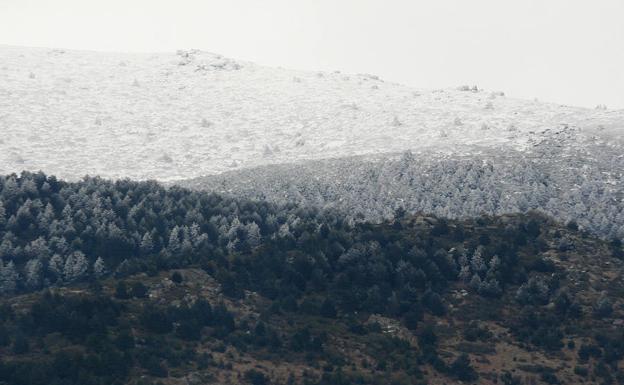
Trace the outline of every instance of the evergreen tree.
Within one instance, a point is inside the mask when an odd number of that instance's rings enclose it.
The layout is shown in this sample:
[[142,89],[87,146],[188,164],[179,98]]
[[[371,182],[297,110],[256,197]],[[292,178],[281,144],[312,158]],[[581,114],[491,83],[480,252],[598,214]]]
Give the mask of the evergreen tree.
[[1,199],[0,202],[0,230],[2,230],[6,223],[6,211],[3,203]]
[[19,276],[14,265],[13,261],[10,261],[5,264],[1,259],[0,262],[0,294],[8,294],[13,293],[16,289]]
[[337,314],[337,312],[334,303],[329,299],[325,299],[321,306],[320,311],[321,316],[328,318],[336,318]]
[[14,255],[14,249],[12,241],[10,240],[11,236],[6,236],[10,233],[6,233],[4,238],[0,244],[0,259],[7,259]]
[[191,226],[188,232],[189,233],[189,237],[194,248],[198,250],[202,247],[204,243],[208,241],[208,237],[207,234],[201,232],[201,228],[198,224],[194,222]]
[[471,269],[474,274],[479,274],[479,275],[483,274],[487,271],[487,267],[482,257],[483,249],[480,247],[475,250],[475,251],[472,258],[471,259]]
[[473,381],[477,379],[478,375],[471,365],[468,355],[464,353],[455,359],[451,364],[449,368],[450,373],[462,381]]
[[168,251],[173,255],[175,255],[179,254],[181,250],[180,233],[180,228],[176,225],[171,231],[169,237],[169,239],[167,247]]
[[80,251],[76,251],[69,255],[66,260],[63,270],[63,277],[65,281],[70,282],[78,280],[84,278],[88,270],[89,265],[87,260],[84,254]]
[[43,264],[39,258],[33,258],[27,262],[24,271],[26,286],[31,289],[38,289],[42,283],[43,273]]
[[462,282],[467,283],[472,279],[472,275],[471,270],[469,265],[466,265],[462,266],[460,271],[458,277]]
[[145,232],[141,240],[140,247],[140,252],[144,255],[148,255],[154,251],[154,246],[152,238],[149,232]]
[[611,300],[607,296],[603,294],[596,303],[594,307],[594,316],[598,318],[602,318],[609,317],[613,312],[613,306]]
[[479,292],[480,289],[482,285],[482,281],[479,275],[475,273],[470,281],[469,285],[471,289],[475,292]]
[[47,232],[52,222],[54,221],[55,217],[54,209],[50,203],[47,203],[47,204],[43,212],[40,213],[37,217],[37,223],[40,229]]
[[239,233],[243,228],[243,226],[240,221],[237,215],[232,221],[228,229],[226,234],[227,238],[231,241],[239,238]]
[[278,236],[280,238],[288,238],[292,237],[291,231],[290,230],[290,226],[286,223],[279,227]]
[[62,279],[63,273],[64,263],[65,265],[64,259],[58,254],[54,254],[50,260],[48,266],[48,268],[50,272],[57,280]]
[[100,257],[98,257],[94,263],[93,266],[93,272],[96,278],[102,278],[107,272],[107,271],[104,260]]
[[46,241],[43,237],[39,237],[26,246],[25,251],[26,256],[30,258],[41,258],[46,260],[50,257],[51,253]]
[[2,197],[3,195],[5,201],[11,201],[15,199],[19,194],[20,193],[18,184],[14,176],[10,176],[10,177],[6,179],[2,190]]
[[250,222],[246,227],[246,233],[247,241],[250,247],[254,248],[260,245],[261,241],[261,237],[260,230],[259,226],[254,222]]

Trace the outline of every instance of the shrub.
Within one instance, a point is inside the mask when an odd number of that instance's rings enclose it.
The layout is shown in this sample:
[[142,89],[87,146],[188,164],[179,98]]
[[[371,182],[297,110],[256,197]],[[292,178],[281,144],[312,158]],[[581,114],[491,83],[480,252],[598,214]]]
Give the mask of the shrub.
[[467,354],[462,354],[455,359],[452,363],[449,368],[449,373],[454,376],[461,381],[473,381],[477,379],[478,375],[474,369],[471,365],[470,360]]
[[580,366],[576,365],[574,369],[574,373],[579,376],[583,377],[587,377],[589,372],[587,368],[585,367]]
[[145,298],[147,295],[148,289],[142,282],[138,281],[132,284],[131,292],[133,297],[138,298]]
[[182,283],[183,279],[182,275],[178,272],[176,270],[171,276],[171,281],[172,281],[177,284],[178,284]]
[[249,369],[251,370],[246,371],[244,375],[245,380],[250,384],[253,385],[267,385],[269,384],[269,380],[264,373],[254,369]]
[[119,281],[116,286],[115,293],[115,297],[118,299],[128,299],[130,298],[130,294],[129,294],[127,289],[127,285],[125,281]]

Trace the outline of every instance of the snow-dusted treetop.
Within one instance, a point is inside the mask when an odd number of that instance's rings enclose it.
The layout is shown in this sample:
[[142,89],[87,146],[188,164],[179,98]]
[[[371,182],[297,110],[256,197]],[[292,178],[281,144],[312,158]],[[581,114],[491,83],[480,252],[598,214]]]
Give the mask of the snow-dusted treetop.
[[420,90],[385,82],[372,75],[349,75],[341,73],[314,73],[264,67],[198,51],[183,51],[165,54],[116,54],[0,46],[0,173],[42,169],[48,173],[71,179],[88,174],[110,177],[153,178],[163,180],[186,178],[267,164],[433,148],[451,152],[462,151],[466,144],[495,148],[503,152],[508,148],[524,151],[562,131],[574,133],[576,144],[590,141],[617,142],[624,125],[624,111],[594,110],[506,98],[500,93],[472,89]]

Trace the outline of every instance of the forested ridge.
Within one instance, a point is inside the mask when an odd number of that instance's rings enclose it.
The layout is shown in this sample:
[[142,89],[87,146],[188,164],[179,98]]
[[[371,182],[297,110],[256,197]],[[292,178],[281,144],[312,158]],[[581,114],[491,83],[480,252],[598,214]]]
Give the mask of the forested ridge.
[[87,178],[78,183],[66,183],[40,173],[36,174],[25,173],[19,176],[11,175],[0,179],[0,256],[4,261],[0,291],[36,289],[54,284],[83,280],[95,276],[102,276],[108,272],[126,273],[141,270],[180,266],[198,262],[200,258],[222,258],[229,253],[246,250],[258,246],[263,238],[288,237],[293,231],[324,223],[332,223],[339,228],[345,224],[330,214],[288,206],[279,207],[261,202],[239,201],[213,194],[197,193],[178,188],[166,189],[155,182],[107,181],[97,178]]
[[606,239],[624,239],[624,207],[622,194],[624,183],[624,159],[618,149],[605,145],[591,145],[578,149],[564,141],[560,142],[537,144],[529,154],[509,149],[502,153],[467,146],[465,153],[449,156],[444,150],[413,153],[409,151],[393,156],[379,156],[377,160],[355,157],[285,165],[275,165],[208,176],[179,182],[183,186],[252,199],[261,199],[277,203],[295,202],[299,204],[333,208],[366,221],[380,221],[392,218],[396,209],[401,207],[410,213],[425,213],[447,218],[471,218],[482,214],[495,215],[540,211],[562,223],[575,222],[581,228]]
[[[573,381],[614,383],[622,379],[621,361],[624,356],[624,334],[614,326],[622,316],[621,243],[593,239],[571,223],[564,227],[537,213],[457,220],[407,214],[399,207],[391,220],[378,223],[359,222],[328,209],[243,200],[175,187],[167,189],[155,182],[109,181],[94,177],[70,184],[39,172],[0,177],[0,290],[3,296],[0,314],[0,384],[174,384],[181,383],[322,384],[443,383],[444,379],[510,384]],[[540,367],[513,359],[533,354],[544,358]],[[557,366],[567,356],[574,357],[574,368]],[[495,360],[497,349],[507,360],[508,367]]]

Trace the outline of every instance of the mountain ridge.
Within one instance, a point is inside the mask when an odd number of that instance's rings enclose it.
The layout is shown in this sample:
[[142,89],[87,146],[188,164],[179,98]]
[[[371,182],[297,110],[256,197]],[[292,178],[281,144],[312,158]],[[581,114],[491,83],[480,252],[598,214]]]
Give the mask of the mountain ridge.
[[0,143],[1,173],[42,170],[74,180],[86,174],[115,178],[155,179],[169,181],[265,165],[310,160],[438,148],[453,153],[477,144],[491,148],[526,150],[561,129],[576,130],[574,145],[583,146],[585,141],[597,140],[622,146],[618,133],[624,121],[624,110],[596,110],[508,98],[499,93],[472,89],[422,90],[384,81],[373,75],[298,71],[261,66],[197,50],[180,51],[166,54],[116,54],[100,52],[40,49],[0,46],[0,107],[0,126],[7,133]]

